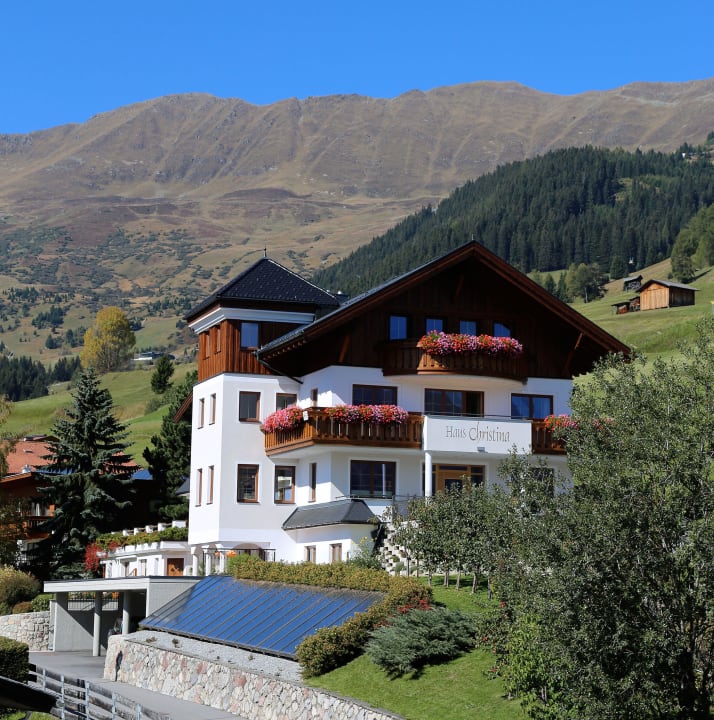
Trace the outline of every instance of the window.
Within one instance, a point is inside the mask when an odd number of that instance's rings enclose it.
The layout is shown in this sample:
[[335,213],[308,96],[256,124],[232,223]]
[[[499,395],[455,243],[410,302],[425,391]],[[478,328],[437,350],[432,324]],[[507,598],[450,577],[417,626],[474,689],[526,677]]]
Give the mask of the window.
[[316,562],[316,546],[313,545],[309,546],[305,546],[305,562],[314,563]]
[[317,463],[311,463],[309,473],[310,471],[309,480],[309,502],[316,502],[317,471]]
[[317,406],[319,393],[318,392],[318,388],[313,388],[310,392],[310,398],[312,406]]
[[201,429],[204,425],[205,419],[205,398],[200,398],[198,406],[198,420],[197,427]]
[[216,418],[216,394],[214,393],[210,395],[209,416],[209,424],[215,424]]
[[297,404],[297,395],[288,393],[276,393],[276,410],[281,410],[286,408]]
[[330,544],[330,563],[336,563],[341,562],[342,558],[342,543]]
[[202,469],[198,469],[196,476],[196,488],[195,505],[200,506],[202,502],[203,484],[203,473]]
[[394,496],[396,468],[396,463],[388,462],[353,460],[350,465],[350,496],[355,497],[366,497],[389,498]]
[[213,504],[214,486],[214,465],[209,466],[208,489],[207,504]]
[[294,503],[295,474],[295,466],[276,466],[275,470],[274,501],[277,504],[290,504]]
[[237,475],[237,502],[244,503],[257,502],[258,465],[239,465]]
[[365,404],[386,404],[397,405],[397,388],[388,386],[353,385],[352,398],[352,403],[356,405]]
[[536,419],[542,419],[553,413],[553,397],[548,395],[511,394],[511,418]]
[[494,322],[494,326],[493,335],[497,337],[511,337],[511,331],[509,327],[499,322]]
[[204,358],[209,358],[210,356],[211,343],[210,342],[210,330],[202,333],[204,340]]
[[426,318],[425,323],[425,332],[428,333],[433,331],[438,332],[443,332],[444,328],[444,322],[442,318]]
[[240,331],[240,346],[242,349],[255,348],[259,347],[259,324],[254,322],[244,322],[241,322]]
[[221,350],[221,327],[217,326],[215,329],[215,352],[220,354]]
[[408,338],[408,320],[407,316],[399,315],[392,315],[389,319],[389,340],[400,340]]
[[239,421],[250,422],[259,422],[260,400],[260,393],[256,392],[239,392]]
[[459,320],[459,333],[463,334],[474,335],[478,335],[478,326],[476,321],[472,320]]
[[467,416],[483,416],[483,392],[439,389],[425,389],[425,414]]

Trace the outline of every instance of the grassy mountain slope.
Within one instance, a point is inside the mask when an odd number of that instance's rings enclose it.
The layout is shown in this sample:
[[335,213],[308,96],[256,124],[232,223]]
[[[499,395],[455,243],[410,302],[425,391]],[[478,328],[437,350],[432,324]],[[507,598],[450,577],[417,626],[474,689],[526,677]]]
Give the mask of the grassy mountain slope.
[[711,130],[714,113],[714,80],[686,83],[629,85],[616,90],[563,97],[541,93],[514,83],[476,83],[407,94],[388,100],[349,95],[290,100],[259,107],[237,100],[195,94],[165,97],[103,113],[80,125],[68,125],[24,135],[0,135],[0,243],[5,261],[2,271],[13,283],[33,283],[56,290],[74,290],[88,302],[114,303],[127,297],[141,310],[161,295],[178,302],[185,294],[203,296],[228,275],[256,259],[266,246],[272,256],[299,272],[309,273],[344,256],[425,204],[438,202],[456,187],[502,165],[566,147],[587,145],[673,151],[685,142],[700,144]]

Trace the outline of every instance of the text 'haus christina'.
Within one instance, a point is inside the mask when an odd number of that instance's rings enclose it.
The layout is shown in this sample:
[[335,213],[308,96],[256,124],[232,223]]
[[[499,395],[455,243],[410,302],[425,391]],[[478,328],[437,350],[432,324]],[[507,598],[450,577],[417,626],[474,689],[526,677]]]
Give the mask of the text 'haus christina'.
[[265,256],[191,311],[186,319],[199,338],[198,382],[193,392],[189,538],[191,575],[223,569],[227,554],[250,553],[268,559],[325,563],[348,559],[364,537],[374,538],[384,510],[415,496],[428,496],[464,482],[497,483],[499,465],[513,449],[548,456],[549,465],[565,470],[565,457],[543,421],[550,415],[566,414],[573,380],[609,352],[627,352],[624,345],[477,243],[470,243],[357,297],[347,298],[321,289]]

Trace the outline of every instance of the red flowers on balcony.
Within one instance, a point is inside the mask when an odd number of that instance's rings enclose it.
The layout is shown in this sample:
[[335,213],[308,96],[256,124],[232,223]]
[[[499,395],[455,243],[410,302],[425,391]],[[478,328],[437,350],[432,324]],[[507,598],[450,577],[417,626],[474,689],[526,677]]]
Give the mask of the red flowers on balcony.
[[544,418],[544,425],[547,430],[554,430],[579,429],[579,423],[572,416],[565,414],[561,414],[559,415],[550,415]]
[[335,421],[348,424],[353,423],[366,423],[377,424],[404,423],[408,418],[408,412],[402,408],[396,405],[366,405],[339,405],[325,409],[328,416]]
[[263,433],[272,433],[281,430],[290,430],[304,423],[304,409],[294,405],[283,409],[278,410],[268,415],[263,423],[262,427]]
[[483,335],[451,334],[432,330],[421,338],[417,346],[429,355],[436,356],[470,353],[480,353],[494,356],[511,357],[517,357],[523,353],[523,345],[515,338]]

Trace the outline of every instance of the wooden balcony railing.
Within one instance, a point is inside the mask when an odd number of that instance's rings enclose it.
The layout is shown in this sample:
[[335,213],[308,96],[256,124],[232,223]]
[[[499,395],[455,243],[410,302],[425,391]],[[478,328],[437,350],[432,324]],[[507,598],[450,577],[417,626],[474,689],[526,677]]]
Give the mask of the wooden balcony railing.
[[[268,456],[295,450],[318,444],[353,445],[422,449],[422,441],[423,415],[416,413],[410,413],[406,423],[394,423],[385,425],[365,423],[350,423],[338,422],[329,417],[324,408],[311,408],[307,411],[307,420],[299,426],[288,430],[281,430],[264,435],[264,448]],[[565,450],[561,442],[554,439],[552,430],[548,429],[543,421],[532,421],[532,453],[537,454],[563,454]]]
[[317,444],[371,445],[384,447],[421,448],[422,444],[423,415],[411,412],[406,422],[385,424],[361,423],[347,423],[335,421],[329,416],[324,408],[308,408],[307,419],[301,426],[287,430],[281,430],[265,435],[264,446],[267,455],[293,450]]
[[535,420],[531,422],[532,430],[532,454],[565,454],[565,448],[562,442],[555,439],[552,430],[546,427],[545,422],[541,420]]
[[462,353],[439,356],[433,356],[418,348],[416,341],[404,341],[385,344],[382,364],[384,375],[409,374],[453,374],[478,375],[522,380],[528,378],[528,363],[524,356],[515,357],[496,356],[480,353]]

